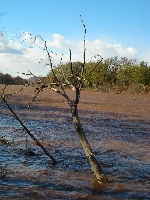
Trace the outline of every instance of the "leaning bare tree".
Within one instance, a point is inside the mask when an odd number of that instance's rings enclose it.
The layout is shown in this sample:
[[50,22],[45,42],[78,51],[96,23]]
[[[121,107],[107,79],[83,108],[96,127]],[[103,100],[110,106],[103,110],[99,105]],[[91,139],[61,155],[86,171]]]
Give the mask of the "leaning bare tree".
[[[84,24],[82,19],[81,19],[84,29],[84,33],[83,54],[83,61],[77,70],[72,61],[72,53],[70,49],[69,50],[70,54],[69,65],[68,71],[69,69],[69,73],[65,73],[65,71],[62,62],[62,58],[60,59],[60,63],[59,67],[55,68],[53,65],[52,61],[51,52],[48,48],[47,41],[43,40],[44,39],[40,36],[36,36],[33,41],[32,43],[34,43],[39,37],[44,43],[44,50],[46,53],[47,60],[46,61],[46,65],[50,66],[52,77],[53,75],[53,82],[49,83],[46,83],[41,80],[39,80],[39,87],[35,87],[37,91],[35,96],[33,97],[33,101],[35,100],[36,96],[46,88],[48,88],[64,97],[67,101],[71,111],[72,116],[72,120],[73,122],[82,147],[89,162],[99,183],[107,182],[107,179],[102,169],[100,164],[97,160],[86,137],[86,134],[81,124],[78,112],[78,107],[80,99],[80,95],[85,82],[90,76],[92,72],[97,68],[95,67],[101,66],[102,62],[102,58],[98,55],[97,56],[99,59],[93,68],[90,72],[86,77],[84,76],[86,68],[86,29],[85,24]],[[22,122],[12,109],[10,107],[4,95],[3,98],[4,103],[5,103],[11,112],[20,123],[27,132],[36,142],[39,146],[41,145],[36,140],[36,139],[26,128]],[[74,94],[74,99],[73,97],[68,95],[67,91],[70,87],[71,88]],[[36,77],[33,73],[29,71],[30,75],[32,75]],[[55,164],[56,161],[49,155]],[[43,151],[45,150],[41,147]]]
[[[72,53],[70,49],[69,50],[70,54],[69,67],[69,69],[67,69],[71,72],[66,74],[62,64],[62,57],[61,59],[59,67],[56,69],[53,65],[52,61],[51,52],[48,48],[47,41],[44,41],[41,36],[38,36],[42,39],[44,43],[44,49],[46,53],[48,62],[46,62],[46,65],[50,66],[53,77],[54,82],[49,84],[41,83],[40,82],[40,86],[37,89],[37,94],[39,94],[44,89],[48,87],[49,88],[53,91],[59,94],[65,98],[69,104],[72,115],[72,119],[81,144],[83,149],[90,164],[98,181],[98,182],[102,183],[103,182],[107,182],[107,179],[103,172],[103,171],[92,150],[88,141],[86,137],[86,134],[83,128],[79,118],[78,110],[78,106],[80,99],[80,94],[85,82],[89,77],[96,67],[100,66],[102,63],[102,59],[98,54],[97,56],[99,59],[91,71],[88,76],[84,77],[84,73],[86,69],[86,29],[85,24],[84,24],[82,19],[81,19],[84,29],[84,34],[83,55],[83,61],[77,70],[74,68],[72,60]],[[75,94],[73,100],[67,93],[68,88],[71,88]],[[36,36],[34,42],[37,38]],[[35,100],[36,96],[36,94],[34,98]]]

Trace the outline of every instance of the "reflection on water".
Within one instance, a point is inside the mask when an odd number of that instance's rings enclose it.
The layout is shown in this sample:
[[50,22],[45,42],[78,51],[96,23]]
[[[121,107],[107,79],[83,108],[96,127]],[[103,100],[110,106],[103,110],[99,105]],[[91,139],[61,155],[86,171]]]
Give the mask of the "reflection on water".
[[[88,138],[97,158],[101,164],[109,180],[109,184],[98,184],[91,170],[86,158],[80,145],[72,123],[69,111],[65,109],[33,107],[29,108],[22,106],[15,107],[18,113],[28,127],[54,157],[59,162],[54,167],[51,162],[35,144],[24,132],[16,120],[11,117],[5,107],[1,105],[0,124],[0,136],[4,136],[6,142],[1,141],[0,146],[0,164],[7,165],[8,178],[0,181],[1,186],[0,191],[0,199],[13,199],[17,200],[26,199],[79,199],[100,199],[104,200],[111,199],[149,199],[150,195],[150,155],[149,151],[150,143],[150,126],[148,121],[141,121],[130,116],[130,119],[122,115],[115,115],[112,113],[103,113],[91,111],[81,111],[81,119]],[[28,147],[32,153],[25,154]]]

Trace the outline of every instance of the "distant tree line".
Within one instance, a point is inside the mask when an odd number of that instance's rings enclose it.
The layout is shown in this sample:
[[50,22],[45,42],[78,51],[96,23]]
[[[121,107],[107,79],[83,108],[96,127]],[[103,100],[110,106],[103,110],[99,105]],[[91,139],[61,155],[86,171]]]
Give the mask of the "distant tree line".
[[[143,61],[139,63],[135,60],[126,58],[126,57],[119,59],[116,57],[104,60],[101,64],[94,69],[96,62],[92,61],[87,62],[85,68],[84,79],[85,79],[83,87],[89,89],[95,89],[101,91],[108,92],[114,90],[119,93],[124,91],[137,92],[137,93],[144,92],[150,92],[150,67],[147,62]],[[37,85],[40,81],[40,84],[45,82],[50,83],[54,83],[57,77],[61,81],[65,82],[64,77],[68,77],[68,82],[71,82],[72,78],[72,73],[70,69],[70,62],[60,65],[58,65],[48,74],[46,78],[39,77],[34,81]],[[0,72],[0,84],[21,85],[27,84],[28,81],[18,76],[13,78],[10,74],[4,74]],[[84,63],[78,62],[72,62],[72,69],[77,78],[81,71],[83,64]],[[63,73],[66,76],[62,76]],[[55,78],[54,76],[55,73]]]
[[[101,65],[97,66],[94,70],[94,67],[96,62],[91,61],[87,63],[86,62],[84,78],[85,79],[83,87],[85,88],[96,89],[102,91],[108,92],[109,91],[114,90],[118,92],[127,91],[140,93],[141,92],[149,92],[150,90],[150,67],[147,62],[143,61],[139,63],[138,64],[136,60],[126,58],[126,57],[119,59],[117,58],[119,57],[112,57],[114,58],[107,59],[103,61]],[[61,77],[62,72],[67,75],[66,76],[71,78],[72,74],[70,68],[70,64],[72,63],[67,63],[62,65],[58,65],[55,69],[55,73],[51,72],[47,75],[47,82],[52,83],[57,77],[60,78],[64,79],[64,76]],[[72,64],[72,69],[75,73],[77,77],[80,72],[82,68],[83,63],[79,62],[75,62],[73,63]],[[55,78],[53,74],[55,74]]]
[[0,73],[0,84],[16,85],[23,85],[28,83],[28,81],[18,76],[17,77],[13,77],[9,74],[8,73],[4,74],[1,72]]

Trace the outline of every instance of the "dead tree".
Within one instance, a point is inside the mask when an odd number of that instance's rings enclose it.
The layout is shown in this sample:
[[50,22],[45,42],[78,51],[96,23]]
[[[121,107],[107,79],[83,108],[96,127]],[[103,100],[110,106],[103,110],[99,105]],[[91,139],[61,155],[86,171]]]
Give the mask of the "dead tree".
[[[83,63],[79,66],[78,73],[75,72],[71,56],[72,58],[72,53],[70,49],[69,48],[70,56],[69,65],[70,75],[66,74],[63,67],[62,62],[62,57],[60,60],[60,64],[58,68],[54,67],[52,62],[51,51],[50,52],[47,45],[47,41],[43,40],[42,36],[36,36],[34,39],[33,43],[36,41],[37,37],[39,37],[44,43],[44,51],[46,52],[47,60],[48,60],[45,65],[47,65],[50,67],[54,82],[48,84],[43,82],[40,79],[39,84],[40,86],[36,88],[37,91],[35,96],[33,97],[32,101],[34,101],[37,95],[41,92],[46,88],[48,88],[64,97],[67,101],[70,107],[71,112],[72,116],[72,120],[74,125],[82,147],[89,162],[99,183],[103,183],[108,181],[102,169],[100,164],[97,160],[86,137],[86,134],[81,124],[78,112],[78,106],[80,99],[80,95],[85,82],[90,76],[93,71],[99,66],[102,64],[102,59],[99,55],[95,55],[99,58],[99,60],[95,65],[88,75],[84,78],[84,74],[86,67],[86,46],[85,48],[86,42],[86,29],[85,24],[84,24],[82,19],[81,19],[84,29],[84,35],[83,56]],[[4,97],[3,100],[11,112],[24,128],[25,128],[24,125],[19,118],[11,108]],[[73,100],[67,93],[68,88],[71,88],[75,94]],[[38,141],[36,141],[30,133],[25,129],[30,136],[35,140],[38,145]],[[30,70],[28,75],[32,75],[36,77]],[[51,158],[55,164],[56,161]]]
[[[44,90],[43,89],[48,87],[49,88],[53,91],[63,96],[67,101],[70,107],[72,115],[72,120],[73,122],[81,144],[87,158],[92,168],[97,179],[99,183],[107,182],[107,178],[104,174],[102,169],[93,152],[87,139],[79,118],[78,110],[78,106],[80,98],[80,94],[82,89],[84,85],[84,83],[95,69],[97,67],[101,65],[102,63],[102,58],[98,55],[95,56],[99,57],[99,60],[91,71],[87,77],[84,77],[84,74],[86,66],[86,46],[85,48],[86,42],[86,29],[85,24],[84,24],[82,19],[81,19],[84,29],[84,37],[83,58],[83,62],[79,68],[78,71],[80,73],[76,73],[74,69],[73,63],[71,58],[72,54],[71,50],[69,48],[70,56],[69,64],[70,75],[65,74],[64,69],[62,63],[62,57],[60,60],[60,64],[58,68],[53,67],[52,61],[51,58],[52,58],[49,50],[46,41],[44,41],[41,36],[39,36],[43,41],[44,43],[44,49],[46,52],[48,62],[46,62],[46,65],[50,66],[53,77],[54,82],[49,84],[48,84],[43,83],[42,85],[40,81],[40,87],[37,88],[37,94]],[[75,95],[74,99],[71,99],[67,93],[67,88],[72,88],[72,90],[74,90]],[[33,101],[36,97],[36,94],[33,99]],[[35,39],[36,41],[36,36]]]

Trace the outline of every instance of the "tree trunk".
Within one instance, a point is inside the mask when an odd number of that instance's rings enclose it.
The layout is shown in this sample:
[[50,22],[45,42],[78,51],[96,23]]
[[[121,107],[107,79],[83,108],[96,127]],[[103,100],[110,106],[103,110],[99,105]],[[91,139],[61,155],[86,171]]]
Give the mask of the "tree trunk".
[[103,172],[101,167],[97,160],[96,159],[94,154],[93,153],[89,143],[87,139],[86,138],[85,133],[80,122],[78,115],[78,113],[74,113],[72,114],[73,122],[74,124],[79,138],[80,142],[85,153],[90,163],[91,167],[92,168],[97,179],[99,183],[107,182],[107,179]]

